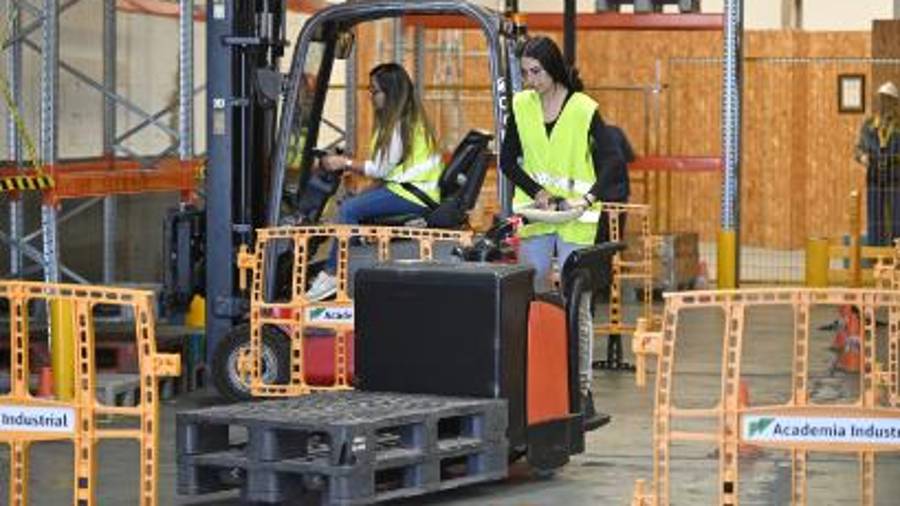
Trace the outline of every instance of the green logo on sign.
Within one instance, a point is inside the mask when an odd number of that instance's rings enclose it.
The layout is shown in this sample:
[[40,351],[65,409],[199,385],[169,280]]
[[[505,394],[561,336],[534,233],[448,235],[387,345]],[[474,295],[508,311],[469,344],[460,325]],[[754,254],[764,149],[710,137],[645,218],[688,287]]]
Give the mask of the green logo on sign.
[[310,315],[309,319],[316,319],[321,317],[325,314],[326,310],[326,308],[320,307],[318,308],[314,308],[310,310]]
[[754,421],[749,424],[749,437],[753,437],[766,431],[767,428],[774,422],[774,418],[767,417],[763,418],[760,418]]

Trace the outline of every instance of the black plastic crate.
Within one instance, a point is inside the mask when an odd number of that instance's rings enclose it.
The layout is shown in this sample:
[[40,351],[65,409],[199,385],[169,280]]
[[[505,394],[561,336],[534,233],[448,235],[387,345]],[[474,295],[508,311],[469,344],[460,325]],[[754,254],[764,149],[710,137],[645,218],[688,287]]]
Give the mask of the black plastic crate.
[[178,493],[193,495],[240,488],[245,501],[276,503],[314,495],[314,502],[325,505],[369,504],[392,498],[411,496],[505,476],[507,462],[506,405],[504,400],[455,398],[409,394],[362,392],[319,393],[294,399],[236,404],[180,413],[177,422],[179,460]]

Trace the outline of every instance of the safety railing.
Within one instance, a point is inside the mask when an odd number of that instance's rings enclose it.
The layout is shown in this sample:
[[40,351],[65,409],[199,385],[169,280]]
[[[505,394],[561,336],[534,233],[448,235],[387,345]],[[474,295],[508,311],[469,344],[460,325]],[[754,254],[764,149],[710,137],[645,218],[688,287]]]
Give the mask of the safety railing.
[[[10,448],[9,484],[9,505],[26,506],[29,502],[29,475],[30,447],[36,443],[55,441],[70,441],[74,447],[73,505],[78,506],[101,504],[97,497],[98,443],[109,440],[133,440],[139,442],[139,505],[155,506],[157,502],[157,482],[159,455],[159,416],[158,379],[163,376],[177,376],[180,372],[179,355],[157,353],[152,292],[95,286],[10,281],[0,281],[0,303],[7,305],[9,317],[9,390],[0,395],[0,442]],[[94,314],[100,306],[124,308],[134,316],[134,335],[140,371],[140,403],[132,407],[106,405],[97,400],[98,379],[95,352]],[[54,373],[68,379],[56,382],[56,394],[44,398],[32,393],[31,349],[30,329],[46,327],[46,313],[37,309],[42,306],[53,312],[52,348],[67,348],[71,351],[56,361]],[[102,419],[121,420],[121,424],[104,427],[98,422]]]
[[[238,264],[242,272],[242,285],[250,275],[250,343],[238,361],[238,371],[243,381],[247,381],[252,395],[266,397],[294,396],[307,394],[313,391],[351,389],[349,349],[353,335],[354,309],[349,290],[350,245],[352,240],[359,240],[372,246],[378,262],[391,260],[392,244],[399,242],[417,244],[414,259],[432,259],[436,242],[470,245],[473,232],[399,227],[333,225],[329,226],[283,227],[257,230],[254,250],[239,253]],[[306,289],[308,285],[310,256],[317,254],[318,246],[330,239],[337,242],[337,292],[332,300],[315,302],[307,299]],[[276,327],[290,339],[290,377],[282,385],[263,381],[263,336],[266,325]],[[304,348],[306,331],[311,328],[322,329],[333,333],[333,381],[329,384],[312,384],[308,379],[310,369]],[[268,269],[280,269],[277,277],[267,273]],[[289,264],[289,270],[282,267]],[[269,283],[279,286],[265,286]]]
[[[719,495],[715,504],[737,506],[740,501],[740,472],[751,472],[739,463],[749,446],[766,451],[781,452],[790,463],[790,495],[777,500],[796,505],[814,504],[808,485],[813,453],[843,454],[847,459],[859,459],[859,497],[861,505],[888,504],[876,501],[875,482],[876,454],[900,451],[900,412],[897,393],[898,349],[900,342],[900,292],[893,290],[828,289],[795,289],[708,291],[667,294],[661,330],[650,331],[642,320],[632,342],[637,358],[637,380],[643,386],[649,357],[655,357],[655,405],[653,419],[653,483],[637,482],[632,504],[636,506],[670,505],[674,450],[693,445],[715,446],[719,470],[712,493]],[[835,379],[833,372],[820,379],[811,368],[821,366],[820,354],[812,361],[811,350],[819,351],[812,338],[818,329],[813,323],[813,310],[848,305],[860,314],[859,373]],[[779,374],[755,375],[755,379],[785,376],[783,401],[749,405],[745,372],[759,367],[745,358],[761,343],[748,338],[748,315],[763,316],[767,341],[784,346],[786,370]],[[676,399],[676,387],[684,388],[685,384],[697,385],[698,371],[682,367],[692,354],[719,346],[711,352],[720,364],[721,386],[707,385],[710,392],[718,392],[710,407],[686,407],[685,397]],[[826,399],[813,390],[814,381],[856,381],[845,397]],[[721,325],[708,332],[709,318],[696,318],[699,311],[713,310],[721,316]],[[773,329],[772,314],[781,310],[786,325]],[[760,358],[770,367],[780,359],[768,350]],[[703,328],[712,340],[698,344]],[[847,498],[827,500],[845,504]]]

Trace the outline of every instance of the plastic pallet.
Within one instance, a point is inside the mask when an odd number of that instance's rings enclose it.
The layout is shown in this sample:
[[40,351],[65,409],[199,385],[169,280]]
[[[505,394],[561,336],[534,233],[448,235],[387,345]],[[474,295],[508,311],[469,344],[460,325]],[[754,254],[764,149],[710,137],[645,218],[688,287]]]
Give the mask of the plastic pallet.
[[506,477],[508,450],[506,438],[507,414],[506,401],[370,392],[328,392],[292,399],[231,405],[177,414],[178,488],[180,494],[194,495],[240,488],[245,502],[277,503],[302,498],[326,506],[362,505]]

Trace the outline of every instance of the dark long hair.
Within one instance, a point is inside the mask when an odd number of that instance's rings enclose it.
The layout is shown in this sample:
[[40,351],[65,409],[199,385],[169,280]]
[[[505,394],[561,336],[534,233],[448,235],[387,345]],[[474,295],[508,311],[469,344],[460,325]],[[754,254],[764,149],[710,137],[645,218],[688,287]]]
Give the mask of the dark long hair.
[[536,36],[526,40],[520,49],[520,58],[527,57],[537,60],[554,81],[564,86],[571,91],[583,91],[584,86],[575,67],[567,64],[558,45],[551,38],[544,36]]
[[375,82],[385,96],[384,105],[381,109],[374,111],[375,152],[382,151],[388,149],[395,128],[399,125],[403,149],[401,164],[412,152],[415,132],[418,127],[424,128],[426,139],[430,146],[436,146],[436,137],[419,98],[416,93],[411,79],[403,67],[395,63],[384,63],[373,68],[369,74],[370,82]]

